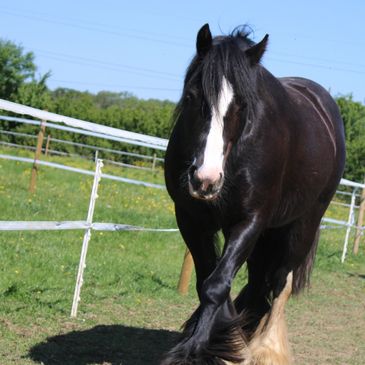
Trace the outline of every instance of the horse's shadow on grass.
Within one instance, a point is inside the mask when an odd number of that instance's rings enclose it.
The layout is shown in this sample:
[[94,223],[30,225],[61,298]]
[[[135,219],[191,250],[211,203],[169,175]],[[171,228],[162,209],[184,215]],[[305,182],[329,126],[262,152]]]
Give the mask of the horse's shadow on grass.
[[88,330],[80,331],[73,331],[69,333],[48,338],[45,342],[40,343],[31,348],[28,354],[28,358],[45,365],[84,365],[95,364],[128,365],[151,365],[158,364],[164,354],[176,343],[179,338],[179,333],[162,330],[153,330],[115,325],[100,325]]

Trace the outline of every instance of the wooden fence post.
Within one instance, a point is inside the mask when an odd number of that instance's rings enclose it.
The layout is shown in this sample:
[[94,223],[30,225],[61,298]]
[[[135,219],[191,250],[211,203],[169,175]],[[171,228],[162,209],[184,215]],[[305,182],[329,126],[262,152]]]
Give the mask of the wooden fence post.
[[49,151],[49,147],[51,138],[51,136],[49,133],[47,136],[45,151],[45,156],[47,156]]
[[[363,188],[361,196],[361,200],[360,202],[358,218],[357,227],[358,227],[356,231],[354,244],[353,251],[354,255],[358,254],[361,237],[361,236],[365,234],[361,228],[362,228],[364,224],[365,210],[365,188]],[[364,179],[364,183],[365,185],[365,181]]]
[[152,168],[152,172],[155,173],[156,165],[156,160],[157,156],[155,152],[153,156]]
[[39,160],[42,150],[44,135],[45,134],[46,122],[45,120],[42,120],[40,125],[40,129],[38,134],[36,152],[35,150],[35,155],[34,162],[32,167],[31,178],[29,187],[29,191],[34,194],[36,187],[36,183],[38,166],[37,161]]
[[189,285],[194,264],[193,261],[192,256],[189,250],[187,248],[184,257],[183,265],[182,265],[180,277],[178,285],[178,292],[182,295],[186,295],[188,291]]

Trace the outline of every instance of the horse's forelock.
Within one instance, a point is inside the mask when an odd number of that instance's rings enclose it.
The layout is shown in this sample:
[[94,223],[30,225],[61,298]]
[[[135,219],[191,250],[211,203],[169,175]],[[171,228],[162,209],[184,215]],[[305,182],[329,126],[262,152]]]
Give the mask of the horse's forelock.
[[204,97],[211,106],[216,108],[219,98],[219,94],[222,88],[223,77],[230,82],[235,92],[235,94],[245,101],[247,105],[253,108],[256,100],[256,87],[255,83],[256,77],[256,70],[250,66],[249,61],[246,56],[244,50],[250,47],[252,42],[241,33],[237,33],[237,35],[224,37],[220,37],[220,39],[212,48],[204,58],[200,60],[201,82]]
[[193,87],[201,88],[203,97],[209,107],[217,109],[219,97],[222,87],[222,82],[223,78],[229,81],[234,90],[234,94],[246,103],[249,109],[254,110],[257,100],[255,81],[256,77],[256,71],[250,65],[244,51],[249,48],[255,43],[247,37],[249,36],[246,26],[236,28],[229,36],[218,36],[213,39],[213,46],[204,57],[195,56],[190,65],[186,73],[184,94]]

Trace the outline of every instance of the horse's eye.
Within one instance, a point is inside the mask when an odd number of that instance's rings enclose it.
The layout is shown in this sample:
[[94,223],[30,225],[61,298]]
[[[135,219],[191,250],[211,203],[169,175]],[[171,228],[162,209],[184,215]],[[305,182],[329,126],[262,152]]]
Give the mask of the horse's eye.
[[188,103],[191,103],[193,101],[194,97],[193,93],[191,92],[187,92],[184,97],[184,101]]
[[237,97],[236,99],[236,103],[235,103],[240,110],[243,110],[247,108],[247,102],[242,98]]

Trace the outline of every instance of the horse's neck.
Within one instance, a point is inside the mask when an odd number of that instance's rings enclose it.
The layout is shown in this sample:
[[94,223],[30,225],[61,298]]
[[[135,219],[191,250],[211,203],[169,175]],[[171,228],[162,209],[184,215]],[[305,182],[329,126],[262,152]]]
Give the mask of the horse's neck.
[[288,95],[283,85],[278,78],[273,75],[267,69],[262,66],[259,66],[257,82],[258,83],[257,87],[259,93],[263,93],[267,96],[271,96],[274,101],[278,99],[288,97]]
[[278,78],[277,78],[266,69],[262,66],[258,66],[261,68],[258,70],[257,83],[257,92],[260,100],[263,106],[261,113],[259,117],[270,120],[275,116],[281,115],[281,118],[285,117],[287,107],[290,103],[290,96],[285,88]]

